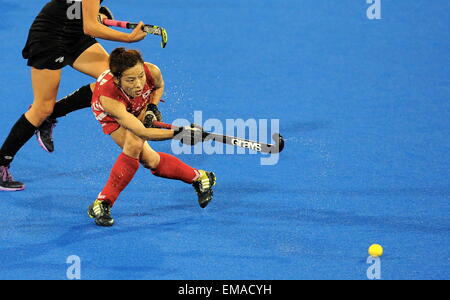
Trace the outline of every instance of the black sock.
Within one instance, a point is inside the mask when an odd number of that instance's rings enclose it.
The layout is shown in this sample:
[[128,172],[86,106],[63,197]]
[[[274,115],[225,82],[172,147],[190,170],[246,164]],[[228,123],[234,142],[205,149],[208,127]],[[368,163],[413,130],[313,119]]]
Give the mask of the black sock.
[[8,136],[0,150],[0,166],[10,167],[9,166],[17,153],[34,134],[37,128],[32,125],[26,118],[23,114],[20,119],[16,123],[11,130]]
[[52,119],[56,119],[65,116],[70,113],[77,110],[89,107],[91,106],[92,96],[93,94],[91,90],[90,85],[87,85],[82,87],[70,95],[67,96],[56,103],[52,115],[48,118]]

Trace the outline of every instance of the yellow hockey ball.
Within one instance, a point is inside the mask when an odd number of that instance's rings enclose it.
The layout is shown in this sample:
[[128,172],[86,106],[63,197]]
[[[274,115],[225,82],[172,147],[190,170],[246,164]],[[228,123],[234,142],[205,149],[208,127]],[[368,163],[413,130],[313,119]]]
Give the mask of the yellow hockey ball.
[[368,250],[369,255],[373,257],[381,257],[383,254],[383,247],[381,245],[377,244],[374,244],[370,246]]

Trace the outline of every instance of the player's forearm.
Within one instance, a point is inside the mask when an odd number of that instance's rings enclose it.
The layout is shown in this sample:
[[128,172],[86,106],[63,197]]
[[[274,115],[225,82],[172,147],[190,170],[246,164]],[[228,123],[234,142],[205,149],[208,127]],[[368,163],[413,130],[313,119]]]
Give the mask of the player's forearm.
[[173,130],[169,130],[153,128],[146,128],[143,124],[137,117],[132,114],[128,112],[123,104],[111,98],[105,97],[101,97],[101,102],[105,111],[108,115],[112,117],[124,128],[130,131],[135,135],[139,137],[144,140],[151,141],[159,141],[171,139],[173,138],[175,133]]
[[174,136],[174,132],[173,130],[169,130],[153,128],[144,128],[137,130],[137,132],[132,132],[141,138],[148,141],[162,141],[172,139]]
[[164,93],[164,87],[161,87],[153,91],[151,95],[150,102],[152,104],[158,105]]
[[170,130],[161,129],[153,128],[147,128],[135,117],[129,114],[126,114],[121,117],[117,116],[114,117],[121,126],[140,138],[144,140],[151,141],[161,141],[171,139],[174,137],[174,131]]
[[127,43],[130,42],[129,38],[129,34],[125,33],[112,29],[97,22],[93,23],[87,22],[87,24],[84,24],[84,33],[95,38],[98,38],[111,41],[115,41]]
[[130,42],[129,34],[124,33],[110,28],[99,23],[98,19],[98,15],[100,7],[100,1],[96,0],[83,0],[83,29],[85,34],[91,36],[95,38],[99,38],[107,40],[122,42]]

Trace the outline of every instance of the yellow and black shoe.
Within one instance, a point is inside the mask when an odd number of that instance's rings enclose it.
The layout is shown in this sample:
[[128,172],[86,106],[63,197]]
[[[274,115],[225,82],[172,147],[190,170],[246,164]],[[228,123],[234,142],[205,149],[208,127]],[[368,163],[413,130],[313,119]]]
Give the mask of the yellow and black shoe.
[[110,212],[111,207],[110,204],[105,201],[102,201],[97,199],[93,204],[89,206],[88,213],[89,217],[94,218],[97,225],[100,226],[108,227],[113,225],[115,220],[111,217]]
[[216,184],[216,177],[214,173],[201,170],[199,170],[200,175],[199,177],[193,184],[198,196],[198,201],[201,208],[205,208],[213,198],[213,191],[212,187]]

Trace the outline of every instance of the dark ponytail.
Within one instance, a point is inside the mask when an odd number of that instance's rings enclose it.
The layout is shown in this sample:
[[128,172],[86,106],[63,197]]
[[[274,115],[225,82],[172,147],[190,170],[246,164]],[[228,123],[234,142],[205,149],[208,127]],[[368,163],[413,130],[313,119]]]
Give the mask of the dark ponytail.
[[127,50],[122,47],[114,50],[111,54],[109,58],[109,65],[111,73],[117,78],[120,79],[124,72],[129,69],[134,67],[139,63],[144,64],[144,61],[140,52],[136,50]]

